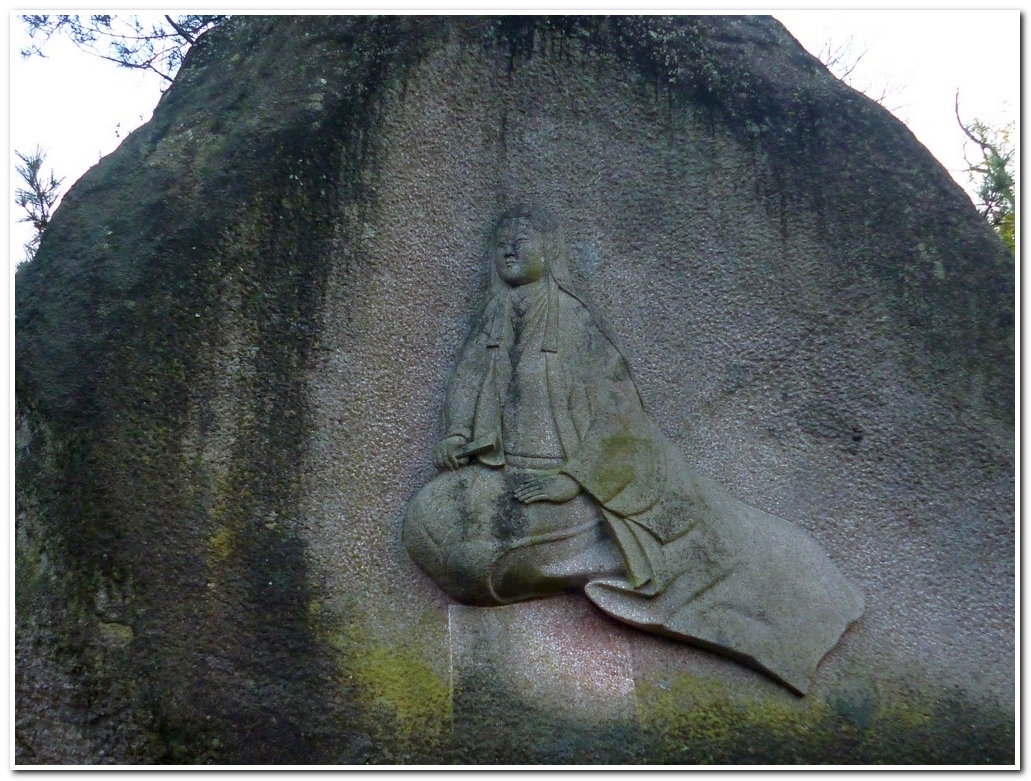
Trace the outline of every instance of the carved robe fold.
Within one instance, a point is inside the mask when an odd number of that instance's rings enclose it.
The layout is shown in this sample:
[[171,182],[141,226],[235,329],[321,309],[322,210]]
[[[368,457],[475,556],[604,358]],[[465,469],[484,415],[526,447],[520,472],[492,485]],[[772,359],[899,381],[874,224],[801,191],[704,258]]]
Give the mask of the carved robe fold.
[[[540,445],[521,443],[521,449],[542,449],[519,456],[548,456],[547,431],[557,434],[561,457],[554,467],[573,478],[596,504],[625,561],[625,575],[598,577],[586,583],[585,593],[603,612],[640,628],[685,640],[757,667],[803,694],[816,665],[863,610],[863,599],[813,540],[793,524],[740,503],[711,481],[691,469],[646,414],[623,355],[583,303],[549,277],[544,300],[537,301],[524,326],[521,358],[513,359],[512,311],[506,289],[489,299],[466,342],[449,390],[444,414],[446,433],[474,440],[493,434],[505,442],[506,396],[523,361],[543,372],[547,397]],[[506,453],[494,451],[477,456],[486,467],[505,472]],[[526,359],[528,349],[538,353]]]

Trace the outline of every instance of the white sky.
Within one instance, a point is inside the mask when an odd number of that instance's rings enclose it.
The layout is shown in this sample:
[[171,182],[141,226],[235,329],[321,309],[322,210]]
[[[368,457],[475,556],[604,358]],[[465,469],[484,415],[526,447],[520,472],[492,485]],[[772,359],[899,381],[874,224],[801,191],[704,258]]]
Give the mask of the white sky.
[[[939,10],[902,11],[759,11],[773,14],[815,55],[829,42],[838,45],[851,39],[854,52],[865,54],[850,78],[852,85],[879,94],[887,87],[891,93],[883,103],[897,115],[964,186],[963,136],[954,118],[953,101],[958,88],[964,120],[978,118],[999,125],[1020,119],[1020,12]],[[127,133],[149,119],[164,83],[157,75],[124,69],[79,51],[64,37],[52,39],[45,48],[47,58],[22,59],[17,52],[29,41],[22,24],[13,13],[10,19],[11,45],[10,72],[10,129],[11,269],[23,256],[22,246],[32,233],[28,225],[15,222],[22,214],[13,207],[13,192],[20,183],[14,171],[14,149],[29,153],[38,145],[47,151],[47,163],[64,179],[64,191],[103,156],[114,150]],[[550,9],[527,7],[522,12],[544,12]],[[654,12],[670,12],[668,6]]]
[[955,120],[954,100],[958,89],[961,115],[966,123],[976,118],[997,126],[1018,121],[1020,102],[1020,11],[919,10],[915,11],[795,11],[772,13],[814,55],[829,41],[839,45],[852,37],[854,52],[865,53],[848,80],[851,85],[877,98],[886,88],[891,93],[882,103],[909,127],[914,134],[962,184],[966,184],[963,150],[964,137]]

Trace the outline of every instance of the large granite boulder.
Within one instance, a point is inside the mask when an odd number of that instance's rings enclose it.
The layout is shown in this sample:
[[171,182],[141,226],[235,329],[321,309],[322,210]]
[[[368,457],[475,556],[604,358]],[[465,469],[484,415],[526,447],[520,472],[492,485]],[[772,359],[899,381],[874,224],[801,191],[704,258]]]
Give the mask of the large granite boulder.
[[[837,81],[771,18],[356,18],[239,16],[197,43],[151,119],[70,189],[34,260],[17,273],[17,763],[1012,763],[1014,759],[1014,260],[933,157],[885,110]],[[573,274],[627,351],[647,413],[692,467],[750,506],[792,522],[814,540],[865,598],[865,611],[819,665],[804,697],[725,657],[615,622],[578,594],[491,608],[457,605],[409,560],[400,537],[406,505],[436,472],[430,460],[449,376],[487,282],[486,243],[497,216],[522,199],[547,203],[563,223]]]

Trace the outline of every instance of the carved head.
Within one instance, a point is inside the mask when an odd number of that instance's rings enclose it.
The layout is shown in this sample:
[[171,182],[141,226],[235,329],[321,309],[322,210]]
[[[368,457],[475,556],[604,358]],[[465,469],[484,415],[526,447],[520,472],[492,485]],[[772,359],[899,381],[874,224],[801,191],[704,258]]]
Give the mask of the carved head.
[[520,205],[505,212],[496,224],[492,237],[491,254],[498,280],[512,287],[516,287],[538,281],[549,274],[555,276],[556,271],[564,272],[566,264],[563,237],[557,220],[545,209]]

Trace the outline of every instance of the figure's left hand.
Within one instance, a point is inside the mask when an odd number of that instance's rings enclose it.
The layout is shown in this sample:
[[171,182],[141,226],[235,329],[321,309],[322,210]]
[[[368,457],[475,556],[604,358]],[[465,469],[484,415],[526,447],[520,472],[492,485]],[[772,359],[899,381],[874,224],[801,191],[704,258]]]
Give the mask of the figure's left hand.
[[559,473],[543,473],[530,476],[523,480],[513,492],[516,499],[526,504],[542,501],[561,503],[571,500],[579,494],[581,489],[578,483],[567,475]]

